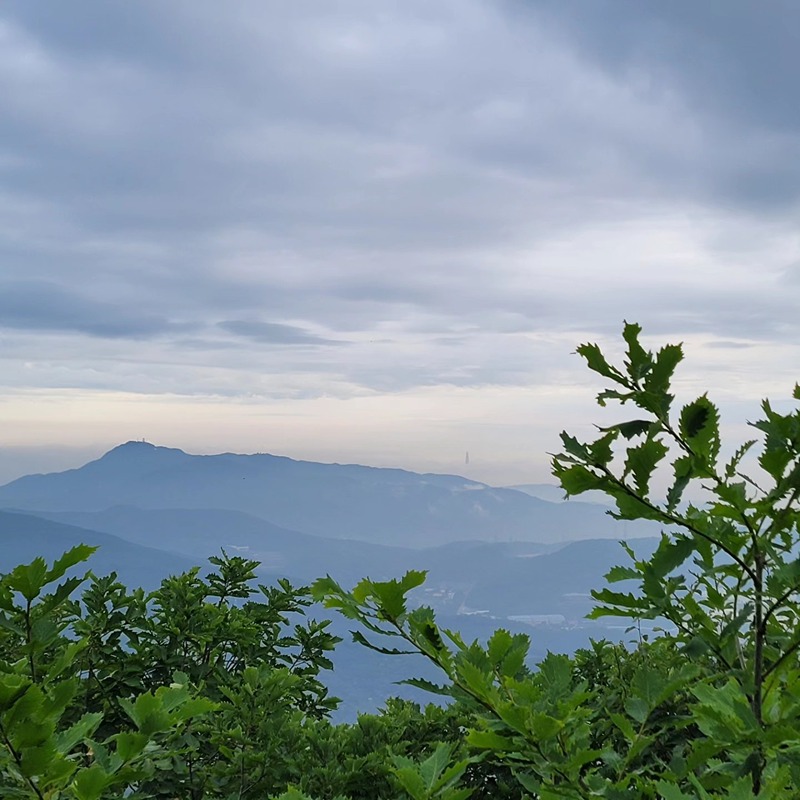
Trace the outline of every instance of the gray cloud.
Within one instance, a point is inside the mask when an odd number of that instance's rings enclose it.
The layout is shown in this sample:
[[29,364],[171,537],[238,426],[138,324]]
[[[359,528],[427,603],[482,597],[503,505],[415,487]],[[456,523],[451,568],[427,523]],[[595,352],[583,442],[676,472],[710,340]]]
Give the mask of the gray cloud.
[[95,337],[118,338],[147,338],[170,331],[174,326],[168,320],[150,314],[145,310],[107,302],[97,302],[51,282],[37,281],[17,281],[0,284],[0,327],[12,328],[33,331],[62,331],[80,333]]
[[621,78],[636,70],[667,80],[690,99],[694,107],[714,108],[736,120],[757,124],[772,130],[796,131],[800,124],[800,110],[787,100],[791,96],[797,62],[797,31],[800,27],[800,8],[790,0],[768,0],[757,7],[745,0],[733,0],[724,4],[695,3],[690,0],[676,0],[667,4],[644,4],[631,0],[580,0],[567,6],[553,0],[530,4],[539,11],[544,11],[553,26],[567,30],[585,53]]
[[[50,8],[11,0],[0,9],[0,254],[8,282],[0,297],[0,324],[20,332],[18,357],[72,365],[34,380],[100,384],[92,366],[118,358],[122,365],[102,375],[104,388],[232,393],[251,364],[240,351],[252,349],[275,391],[297,392],[400,391],[419,385],[524,385],[550,379],[544,347],[531,356],[527,336],[615,334],[622,318],[641,319],[655,335],[695,333],[737,342],[780,340],[799,335],[792,264],[800,182],[800,110],[789,101],[800,62],[798,8],[787,2],[710,4],[580,0],[574,3],[452,0],[385,5],[366,0],[312,5],[240,0],[221,9],[211,2],[113,4],[92,0]],[[80,364],[67,345],[35,334],[66,331],[88,338]]]
[[258,321],[233,320],[218,323],[219,327],[226,331],[264,344],[317,346],[322,345],[339,345],[346,344],[346,342],[329,339],[311,334],[301,328],[296,326]]

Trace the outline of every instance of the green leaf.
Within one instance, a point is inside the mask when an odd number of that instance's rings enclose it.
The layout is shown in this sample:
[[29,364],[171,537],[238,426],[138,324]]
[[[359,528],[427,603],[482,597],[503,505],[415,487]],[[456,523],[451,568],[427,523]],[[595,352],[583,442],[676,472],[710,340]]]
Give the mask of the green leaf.
[[591,620],[604,616],[624,616],[634,618],[643,617],[652,611],[654,616],[658,611],[651,609],[649,601],[645,598],[631,593],[614,592],[609,589],[592,590],[591,594],[594,599],[607,605],[594,609],[588,616]]
[[652,507],[635,496],[631,496],[626,491],[612,492],[618,510],[606,512],[615,518],[624,520],[647,519],[659,521],[664,521],[664,516],[659,509]]
[[720,450],[719,419],[719,414],[715,405],[709,401],[705,394],[682,408],[680,419],[680,433],[695,453],[711,468],[715,462]]
[[650,712],[650,707],[645,699],[637,696],[631,696],[624,702],[624,707],[629,716],[641,725],[647,720]]
[[665,534],[662,534],[659,546],[653,554],[647,568],[658,578],[665,578],[682,564],[695,551],[695,541],[689,536],[681,535],[673,539]]
[[602,431],[618,431],[626,440],[630,440],[639,436],[647,434],[655,424],[650,420],[638,419],[621,423],[605,428],[601,428]]
[[124,732],[118,734],[114,737],[117,753],[123,761],[127,763],[142,753],[149,741],[149,736],[140,733]]
[[502,676],[514,678],[518,677],[524,668],[525,662],[530,646],[530,638],[523,634],[510,634],[506,629],[497,629],[487,642],[487,654],[494,669]]
[[589,368],[593,371],[616,382],[627,386],[627,382],[623,375],[615,368],[609,365],[598,345],[593,343],[588,343],[577,346],[576,353],[585,359]]
[[[36,744],[21,744],[19,740],[16,744],[20,755],[19,770],[25,777],[45,776],[55,767],[59,773],[58,764],[62,759],[55,751],[52,741],[46,740]],[[28,739],[34,737],[24,737]]]
[[606,573],[605,578],[607,582],[612,583],[634,579],[639,579],[643,576],[640,570],[632,567],[614,566]]
[[60,677],[65,672],[71,668],[76,659],[89,645],[89,639],[80,639],[74,642],[70,642],[61,652],[54,661],[49,670],[48,676],[50,680]]
[[0,628],[7,630],[16,636],[23,637],[25,636],[25,630],[10,619],[8,617],[5,613],[0,613]]
[[554,468],[554,475],[560,481],[561,486],[568,495],[573,496],[578,495],[586,491],[601,488],[604,483],[603,479],[597,476],[584,466],[579,465],[575,465],[564,469],[558,468]]
[[119,699],[120,704],[141,732],[148,735],[168,729],[170,725],[170,714],[165,710],[161,698],[149,692],[140,695],[132,702],[124,698]]
[[416,687],[430,693],[443,696],[452,696],[452,688],[447,685],[436,684],[428,680],[420,678],[409,678],[398,682],[403,685],[407,685]]
[[566,432],[562,432],[560,436],[564,450],[569,454],[582,461],[590,461],[591,458],[588,446]]
[[394,579],[384,582],[362,581],[353,591],[353,595],[358,602],[362,602],[371,596],[375,598],[378,604],[381,615],[390,620],[397,620],[406,613],[406,595],[410,590],[423,584],[426,578],[427,571],[409,570],[399,581]]
[[[676,367],[684,359],[682,344],[668,344],[661,348],[656,355],[651,371],[645,378],[644,386],[647,391],[656,395],[664,395],[668,392]],[[672,397],[667,395],[665,399],[667,404],[662,409],[664,413],[668,412]]]
[[417,651],[407,650],[403,650],[396,648],[388,648],[376,644],[367,639],[361,632],[356,630],[351,632],[352,640],[357,643],[371,650],[387,655],[412,655]]
[[393,755],[394,768],[392,772],[405,791],[415,800],[432,800],[437,797],[443,800],[460,800],[469,797],[471,790],[462,789],[458,790],[455,786],[472,760],[467,759],[451,764],[453,744],[439,742],[429,757],[418,763],[405,756]]
[[28,601],[32,601],[38,596],[45,584],[47,573],[47,566],[44,558],[38,557],[29,564],[16,566],[6,577],[6,583],[12,590],[17,591]]
[[343,589],[329,574],[326,577],[317,579],[311,586],[311,594],[314,600],[318,602],[326,600],[331,595],[343,594]]
[[743,459],[752,447],[756,444],[756,440],[748,440],[738,448],[726,466],[725,471],[725,477],[729,480],[734,477]]
[[659,463],[668,454],[668,449],[660,439],[647,439],[639,445],[628,449],[623,476],[632,475],[637,492],[643,498],[648,497],[650,480],[655,469]]
[[493,751],[512,751],[518,749],[518,744],[512,739],[490,730],[470,730],[467,735],[467,742],[471,747]]
[[625,322],[623,330],[623,338],[628,345],[626,367],[631,380],[637,382],[649,371],[652,365],[652,357],[641,345],[639,341],[639,336],[642,330],[639,324]]
[[545,713],[541,712],[535,712],[531,714],[531,729],[538,739],[545,740],[552,738],[558,734],[564,727],[564,722]]
[[104,716],[102,712],[85,713],[75,724],[58,734],[55,738],[55,745],[58,752],[64,755],[71,753],[75,746],[93,735],[97,728],[100,724]]
[[614,724],[623,734],[628,741],[631,742],[635,740],[637,736],[636,732],[628,719],[620,714],[616,713],[610,713],[609,717]]
[[693,458],[687,455],[677,458],[673,464],[674,477],[674,481],[667,493],[667,508],[668,512],[673,512],[677,507],[687,486],[694,475],[695,475]]
[[668,783],[664,780],[660,780],[656,784],[657,789],[663,800],[697,800],[697,795],[694,794],[690,795],[685,794],[675,783]]
[[99,800],[109,781],[109,775],[98,765],[94,765],[86,769],[79,771],[72,784],[72,789],[77,800]]
[[79,544],[67,551],[58,559],[54,563],[51,569],[47,572],[46,579],[46,584],[60,579],[65,574],[67,570],[76,565],[87,560],[98,548],[84,544]]

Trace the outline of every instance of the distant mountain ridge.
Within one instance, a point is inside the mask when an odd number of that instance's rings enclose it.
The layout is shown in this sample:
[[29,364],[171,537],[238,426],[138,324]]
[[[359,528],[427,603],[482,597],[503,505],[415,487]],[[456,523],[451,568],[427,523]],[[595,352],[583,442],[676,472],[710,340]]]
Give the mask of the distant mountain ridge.
[[[560,542],[588,538],[620,538],[621,526],[592,504],[551,503],[511,489],[492,487],[460,476],[415,473],[404,470],[300,461],[267,454],[190,455],[181,450],[130,441],[79,468],[58,473],[25,476],[0,487],[0,507],[32,511],[103,511],[115,506],[133,506],[145,509],[226,509],[256,516],[276,526],[318,536],[356,539],[383,544],[418,547],[463,540]],[[653,527],[628,523],[624,536],[652,535]]]
[[309,582],[327,573],[334,574],[340,580],[353,583],[368,574],[378,579],[394,577],[400,565],[411,560],[411,555],[420,551],[358,541],[327,538],[281,528],[256,517],[236,511],[213,509],[143,509],[126,506],[117,506],[101,512],[36,512],[37,517],[108,533],[144,547],[161,548],[191,559],[195,564],[203,565],[210,555],[219,555],[220,551],[260,561],[260,575],[287,578],[298,583]]
[[31,562],[34,558],[42,557],[51,562],[76,545],[87,544],[99,548],[78,572],[90,569],[98,576],[116,572],[125,584],[134,587],[155,588],[165,576],[186,571],[198,562],[185,555],[135,543],[109,533],[41,518],[30,514],[0,511],[0,573],[9,571],[19,564]]

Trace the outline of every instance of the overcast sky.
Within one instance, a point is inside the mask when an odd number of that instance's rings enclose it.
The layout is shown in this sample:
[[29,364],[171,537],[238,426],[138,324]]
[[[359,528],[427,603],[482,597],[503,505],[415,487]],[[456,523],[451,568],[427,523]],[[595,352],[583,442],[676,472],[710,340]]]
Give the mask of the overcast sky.
[[581,433],[603,418],[591,399],[599,387],[572,353],[580,341],[599,341],[614,351],[623,319],[641,321],[651,344],[683,340],[688,354],[678,389],[687,396],[707,389],[721,404],[736,438],[764,395],[785,399],[800,376],[800,102],[800,4],[793,0],[572,0],[354,0],[305,2],[173,0],[50,3],[4,0],[0,14],[0,479],[78,464],[132,437],[196,452],[274,452],[294,457],[459,472],[497,484],[544,480],[560,429]]

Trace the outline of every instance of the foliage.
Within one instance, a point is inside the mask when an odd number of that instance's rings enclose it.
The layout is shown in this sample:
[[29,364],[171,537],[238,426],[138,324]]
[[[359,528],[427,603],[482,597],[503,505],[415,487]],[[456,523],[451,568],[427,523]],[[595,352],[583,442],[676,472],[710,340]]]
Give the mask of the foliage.
[[[443,800],[466,796],[455,784],[467,770],[481,769],[470,761],[463,738],[467,717],[455,709],[390,699],[380,714],[360,716],[355,724],[331,724],[328,714],[336,705],[321,682],[321,671],[330,668],[329,653],[337,640],[327,630],[329,623],[303,618],[310,601],[308,590],[294,588],[284,581],[252,589],[257,562],[224,555],[210,560],[217,570],[202,578],[197,570],[168,578],[151,596],[121,585],[115,575],[67,577],[93,550],[79,546],[49,567],[40,558],[0,578],[0,795],[4,797],[94,800],[104,798],[261,799],[269,797],[374,800],[423,796]],[[419,774],[427,794],[419,795],[413,776]],[[446,762],[451,756],[462,761],[454,768]],[[411,780],[412,795],[401,788]]]
[[[169,578],[148,598],[139,590],[129,593],[114,577],[63,577],[93,551],[82,545],[70,551],[50,567],[40,558],[0,578],[0,793],[4,797],[94,799],[108,797],[259,797],[286,788],[287,750],[306,722],[326,717],[336,703],[319,680],[319,671],[331,667],[327,655],[337,640],[326,630],[328,623],[290,623],[309,603],[307,589],[295,589],[282,580],[277,587],[250,588],[257,562],[224,556],[210,560],[219,570],[202,579],[197,570]],[[80,602],[72,598],[73,592],[88,581]]]
[[[533,673],[526,668],[528,638],[498,630],[485,646],[464,642],[457,632],[439,628],[429,607],[410,608],[409,593],[424,581],[424,573],[410,572],[403,579],[384,582],[364,580],[348,592],[328,577],[316,582],[315,595],[367,629],[353,634],[363,644],[386,653],[421,652],[442,669],[447,681],[440,686],[416,679],[408,682],[451,697],[474,714],[467,741],[476,751],[511,768],[520,786],[538,798],[611,798],[790,798],[800,784],[800,564],[797,551],[800,485],[800,410],[782,414],[763,401],[764,418],[752,424],[762,437],[757,474],[746,473],[743,466],[756,442],[748,441],[723,460],[717,407],[704,394],[673,413],[672,378],[683,355],[680,345],[667,345],[654,354],[641,346],[639,325],[624,325],[626,356],[622,366],[611,365],[596,344],[577,348],[591,369],[613,384],[597,396],[601,407],[612,401],[637,408],[633,419],[600,428],[598,438],[588,443],[562,433],[563,452],[553,457],[553,471],[569,495],[600,489],[614,499],[618,519],[650,519],[665,526],[660,544],[650,560],[640,560],[626,547],[632,563],[609,572],[609,582],[636,581],[635,593],[604,588],[593,594],[600,604],[593,614],[664,621],[665,633],[653,642],[641,641],[633,651],[600,642],[573,658],[550,654]],[[708,499],[702,504],[682,502],[689,486]],[[668,479],[663,499],[655,490],[665,472]],[[389,637],[385,646],[369,636]]]
[[[430,705],[422,709],[415,703],[394,698],[388,701],[379,714],[360,714],[356,723],[335,725],[317,723],[306,727],[300,745],[293,785],[310,797],[326,798],[334,796],[368,800],[414,797],[404,786],[398,769],[406,779],[410,772],[424,771],[419,775],[433,798],[448,797],[459,777],[474,790],[473,798],[519,797],[519,792],[509,795],[502,790],[495,792],[497,782],[484,781],[483,765],[470,761],[463,735],[470,718],[462,709]],[[464,762],[458,776],[437,774],[437,778],[427,783],[428,770],[442,764],[442,745],[446,745],[448,757]],[[438,750],[439,756],[427,767],[423,766]],[[436,781],[443,778],[442,785],[436,785]]]

